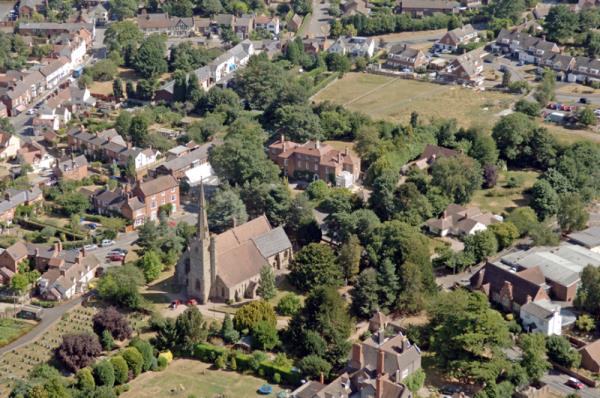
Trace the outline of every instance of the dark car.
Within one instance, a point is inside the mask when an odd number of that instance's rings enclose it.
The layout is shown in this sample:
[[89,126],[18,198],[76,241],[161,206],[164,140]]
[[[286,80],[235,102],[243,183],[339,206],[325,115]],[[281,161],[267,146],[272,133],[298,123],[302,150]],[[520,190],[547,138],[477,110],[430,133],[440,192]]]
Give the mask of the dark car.
[[579,99],[579,102],[583,104],[588,104],[589,102],[588,98],[583,97]]
[[585,387],[583,383],[577,379],[572,377],[571,377],[567,380],[566,384],[571,387],[577,390],[580,390],[584,388]]

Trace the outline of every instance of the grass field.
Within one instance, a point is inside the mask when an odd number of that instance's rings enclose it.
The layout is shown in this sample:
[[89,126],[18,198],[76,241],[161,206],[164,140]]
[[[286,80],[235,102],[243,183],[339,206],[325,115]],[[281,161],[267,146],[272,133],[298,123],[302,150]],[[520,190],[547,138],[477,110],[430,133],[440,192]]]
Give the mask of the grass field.
[[[491,212],[495,214],[500,214],[507,213],[516,207],[525,206],[529,203],[529,198],[525,191],[532,187],[538,177],[539,173],[535,171],[508,171],[501,174],[495,187],[491,189],[476,191],[470,204]],[[507,187],[506,184],[510,177],[519,182],[517,187],[511,188]]]
[[[208,369],[212,365],[193,360],[179,359],[172,362],[165,371],[159,373],[149,372],[143,374],[129,383],[131,387],[130,391],[121,395],[122,398],[144,398],[163,397],[186,398],[192,395],[198,398],[212,398],[220,396],[235,398],[257,397],[261,396],[255,391],[267,381],[255,377],[234,372]],[[274,385],[272,394],[262,397],[274,397],[282,389]]]
[[490,127],[499,118],[498,113],[510,107],[512,103],[517,100],[517,96],[495,92],[479,92],[456,86],[435,84],[426,82],[400,79],[384,76],[362,73],[349,73],[341,79],[328,86],[313,97],[316,102],[328,100],[342,105],[351,110],[361,112],[369,115],[376,119],[384,119],[395,122],[405,123],[409,121],[411,112],[417,111],[423,120],[433,117],[446,118],[455,118],[461,126],[468,127],[475,125]]
[[0,347],[4,346],[8,344],[21,336],[25,334],[34,327],[34,323],[8,318],[5,319],[0,319]]

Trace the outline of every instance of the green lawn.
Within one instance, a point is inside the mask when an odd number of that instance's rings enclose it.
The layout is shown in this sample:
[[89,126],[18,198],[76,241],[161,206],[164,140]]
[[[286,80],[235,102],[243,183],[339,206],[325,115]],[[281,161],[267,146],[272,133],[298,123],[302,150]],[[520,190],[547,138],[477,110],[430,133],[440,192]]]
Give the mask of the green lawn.
[[25,334],[34,327],[33,323],[23,321],[10,318],[0,319],[0,347],[4,346],[8,344],[21,336]]
[[[529,198],[525,191],[532,187],[537,179],[539,173],[535,171],[508,171],[501,174],[495,187],[491,189],[481,190],[476,191],[470,204],[480,207],[482,210],[486,210],[496,214],[501,214],[510,212],[514,208],[528,205]],[[511,177],[518,181],[518,187],[510,188],[505,185]]]
[[[212,398],[221,394],[226,397],[235,398],[257,397],[261,396],[256,391],[262,385],[268,382],[264,380],[250,375],[244,375],[234,372],[208,369],[211,365],[196,360],[178,359],[170,364],[164,372],[148,372],[141,375],[130,383],[131,390],[121,395],[122,398],[144,398],[165,397],[186,398],[192,395],[198,398]],[[274,385],[274,392],[266,397],[274,397],[282,389]]]

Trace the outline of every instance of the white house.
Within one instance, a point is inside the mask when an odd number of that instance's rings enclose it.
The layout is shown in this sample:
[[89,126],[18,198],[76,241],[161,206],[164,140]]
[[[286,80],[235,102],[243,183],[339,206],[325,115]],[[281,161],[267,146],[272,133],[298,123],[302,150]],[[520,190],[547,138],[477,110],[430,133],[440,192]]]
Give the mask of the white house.
[[3,131],[0,135],[0,159],[5,160],[15,158],[19,149],[21,145],[21,140],[18,135],[14,134],[10,134]]
[[372,57],[375,51],[376,43],[375,39],[364,37],[339,37],[336,41],[328,50],[329,52],[336,53],[343,55],[349,55],[353,57],[363,56],[364,57]]
[[67,263],[57,268],[51,268],[42,275],[38,284],[41,293],[45,298],[53,300],[69,300],[75,295],[86,291],[89,283],[95,276],[99,263],[96,257],[87,255],[87,257],[78,256],[73,263]]
[[280,22],[277,16],[272,17],[268,16],[257,16],[255,19],[255,29],[263,29],[268,31],[275,35],[278,35],[280,31]]
[[501,216],[496,216],[490,213],[482,213],[480,209],[476,207],[465,208],[459,205],[454,204],[450,204],[439,219],[431,219],[426,222],[430,232],[443,237],[449,235],[461,236],[472,235],[478,232],[486,230],[488,225],[502,221]]
[[48,90],[52,89],[58,85],[62,79],[70,75],[72,71],[72,65],[69,59],[61,56],[59,58],[50,60],[47,64],[40,69],[40,73],[44,76],[46,84]]
[[561,335],[562,329],[562,318],[559,305],[552,304],[550,301],[542,300],[543,301],[530,302],[520,307],[520,316],[524,328],[531,332],[539,332],[549,336],[552,335]]
[[139,148],[135,148],[131,150],[131,151],[135,164],[136,171],[137,170],[143,169],[157,162],[157,158],[160,154],[160,152],[152,149],[152,148],[141,149]]

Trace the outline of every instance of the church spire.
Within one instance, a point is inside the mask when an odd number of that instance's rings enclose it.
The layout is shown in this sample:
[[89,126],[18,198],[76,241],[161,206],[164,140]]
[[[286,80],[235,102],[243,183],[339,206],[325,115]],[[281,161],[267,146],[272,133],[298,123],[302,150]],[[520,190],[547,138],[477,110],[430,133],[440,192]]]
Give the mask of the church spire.
[[207,218],[207,211],[204,190],[204,185],[201,179],[200,186],[199,200],[198,219],[198,238],[201,240],[208,239],[209,235],[208,225]]

